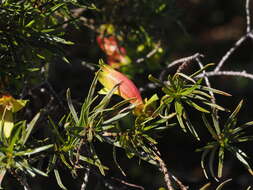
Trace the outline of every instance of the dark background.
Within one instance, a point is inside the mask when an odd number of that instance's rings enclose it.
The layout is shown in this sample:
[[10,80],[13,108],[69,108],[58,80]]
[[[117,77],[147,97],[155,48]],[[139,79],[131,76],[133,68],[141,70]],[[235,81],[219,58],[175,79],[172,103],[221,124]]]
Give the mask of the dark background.
[[[148,32],[157,40],[161,40],[165,53],[161,59],[159,65],[156,69],[138,72],[131,76],[135,83],[140,87],[147,82],[147,72],[150,72],[157,76],[167,64],[176,59],[192,55],[198,52],[206,55],[202,60],[204,64],[211,63],[218,63],[222,57],[246,31],[245,8],[244,10],[245,2],[236,0],[208,0],[204,1],[198,0],[179,0],[175,2],[170,1],[171,7],[162,14],[156,15],[148,14],[151,4],[156,2],[146,1],[142,3],[135,1],[125,1],[114,6],[112,1],[105,1],[97,2],[98,7],[104,11],[100,14],[89,10],[83,14],[88,18],[93,19],[97,22],[111,22],[121,29],[126,36],[131,28],[135,28],[140,24],[146,27]],[[49,78],[55,89],[59,94],[63,93],[66,87],[71,87],[75,98],[81,101],[93,77],[89,75],[91,71],[83,66],[80,60],[85,60],[86,62],[97,63],[98,58],[105,56],[98,47],[95,40],[97,34],[93,31],[84,26],[79,30],[69,29],[67,36],[76,43],[76,44],[67,51],[74,64],[70,66],[66,64],[57,62],[51,65],[51,72]],[[219,184],[212,179],[206,180],[200,166],[200,153],[196,153],[195,149],[205,145],[195,141],[191,135],[183,133],[178,127],[166,131],[166,133],[161,135],[158,146],[164,160],[167,164],[168,170],[180,179],[184,184],[189,185],[190,189],[198,189],[208,182],[212,182],[210,189],[213,189]],[[110,176],[120,178],[132,183],[138,184],[148,189],[158,189],[164,183],[161,173],[153,166],[143,162],[139,162],[136,158],[131,160],[127,159],[123,150],[118,150],[118,161],[127,174],[126,178],[123,177],[115,166],[112,161],[112,147],[98,143],[97,147],[103,159],[104,164],[110,166]],[[216,88],[228,92],[234,96],[226,98],[217,95],[217,102],[227,108],[233,110],[242,98],[245,102],[239,118],[243,122],[252,120],[252,81],[243,78],[219,76],[210,78],[212,86]],[[224,176],[221,181],[233,177],[233,181],[227,184],[223,189],[246,189],[249,185],[253,185],[253,178],[239,162],[228,153],[225,156]],[[246,70],[252,73],[253,49],[252,40],[248,40],[227,60],[222,69],[227,70]],[[203,124],[199,120],[199,115],[193,115],[193,122],[199,129],[202,133],[202,138],[205,142],[209,138],[205,132]],[[246,150],[251,158],[253,155],[252,143],[240,145],[243,150]],[[149,63],[146,62],[134,65],[136,70],[147,67]],[[91,175],[90,179],[94,179],[90,184],[89,189],[94,189],[94,185],[98,179],[95,175]],[[156,90],[147,89],[141,94],[145,97],[156,92]],[[191,72],[191,68],[187,68],[186,72]],[[228,114],[224,114],[220,117],[227,117]],[[70,180],[69,184],[73,185],[73,180]],[[118,17],[112,17],[116,15],[121,15]],[[139,55],[135,55],[137,59]]]
[[[98,0],[93,2],[101,11],[85,10],[81,15],[88,19],[91,25],[97,27],[101,24],[108,23],[113,24],[117,30],[124,38],[122,46],[126,46],[132,60],[131,67],[121,71],[129,75],[139,88],[143,88],[142,97],[148,97],[157,92],[157,89],[149,89],[144,85],[149,82],[147,77],[150,72],[157,77],[167,65],[177,59],[194,54],[198,52],[204,54],[203,63],[218,63],[222,57],[246,31],[245,6],[245,1],[233,0],[174,0],[142,0],[138,1],[132,0],[119,1],[115,0]],[[99,58],[106,58],[104,54],[99,48],[96,41],[97,32],[84,25],[80,25],[78,29],[71,26],[66,26],[67,31],[65,35],[67,39],[73,41],[75,45],[65,48],[65,53],[71,64],[66,63],[57,59],[49,65],[49,71],[47,79],[56,94],[55,104],[53,108],[49,109],[50,115],[56,119],[68,109],[64,105],[66,88],[71,88],[73,101],[78,104],[83,101],[94,75],[94,71],[85,66],[90,63],[96,64]],[[212,183],[210,189],[214,189],[219,184],[211,178],[206,180],[200,166],[201,154],[194,151],[202,146],[210,137],[206,133],[198,114],[193,112],[191,117],[194,125],[198,128],[203,142],[198,142],[189,134],[183,133],[178,126],[164,132],[158,140],[158,147],[167,166],[169,171],[193,190],[198,189],[208,182]],[[102,159],[102,163],[110,168],[107,175],[104,179],[117,184],[111,177],[122,179],[128,182],[140,185],[148,190],[159,189],[159,187],[164,186],[163,177],[156,167],[135,158],[128,160],[123,150],[117,149],[117,160],[128,176],[123,177],[113,162],[112,155],[112,147],[101,143],[96,143],[98,154]],[[233,95],[232,97],[225,97],[217,96],[217,103],[231,110],[235,108],[242,98],[245,102],[239,116],[239,124],[252,120],[252,80],[237,77],[218,76],[210,78],[211,83],[214,88],[222,90]],[[145,55],[136,53],[133,48],[135,45],[129,37],[132,30],[138,30],[141,24],[155,41],[160,41],[164,54],[157,60],[147,60],[141,63],[136,63],[133,61]],[[241,164],[227,152],[225,156],[224,175],[221,181],[233,177],[233,181],[224,186],[224,190],[245,190],[249,185],[253,185],[253,178]],[[227,60],[222,69],[253,72],[253,45],[252,40],[248,40]],[[28,118],[42,108],[50,101],[48,97],[53,92],[45,82],[31,90],[28,96],[31,100],[27,112]],[[34,189],[58,189],[54,176],[49,178],[31,179]],[[72,178],[67,170],[62,169],[63,183],[70,189],[79,189],[81,181]],[[88,190],[102,190],[104,185],[99,185],[102,178],[94,169],[89,178]],[[252,143],[245,143],[238,146],[246,151],[251,159],[253,155]],[[160,13],[155,13],[155,7],[164,3],[167,7]],[[184,71],[190,74],[196,67],[196,62]],[[229,115],[225,113],[221,115],[221,120]],[[119,189],[132,189],[129,187],[119,186]],[[15,179],[6,182],[16,184]],[[175,68],[168,72],[173,74]],[[139,42],[145,41],[140,37]]]

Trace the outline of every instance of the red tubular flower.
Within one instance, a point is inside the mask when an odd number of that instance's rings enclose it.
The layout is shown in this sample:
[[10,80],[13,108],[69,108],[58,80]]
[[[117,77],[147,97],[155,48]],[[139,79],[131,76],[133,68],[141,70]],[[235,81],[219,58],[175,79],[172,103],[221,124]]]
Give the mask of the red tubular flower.
[[114,68],[118,68],[122,65],[124,64],[128,64],[130,61],[130,60],[126,54],[126,51],[124,47],[119,46],[117,40],[115,36],[104,37],[101,35],[97,37],[97,43],[98,43],[100,48],[104,51],[107,56],[107,58],[108,64]]
[[119,51],[119,47],[116,39],[114,36],[106,37],[98,36],[97,39],[97,41],[101,49],[105,52],[107,56],[112,56],[115,52]]
[[134,104],[136,106],[135,111],[136,114],[139,114],[142,109],[143,105],[143,101],[139,91],[133,82],[124,75],[121,73],[115,70],[111,67],[107,65],[101,65],[101,70],[98,77],[99,82],[104,86],[104,91],[107,92],[111,90],[115,85],[119,84],[118,90],[114,93],[120,96],[124,99],[130,99],[130,103]]

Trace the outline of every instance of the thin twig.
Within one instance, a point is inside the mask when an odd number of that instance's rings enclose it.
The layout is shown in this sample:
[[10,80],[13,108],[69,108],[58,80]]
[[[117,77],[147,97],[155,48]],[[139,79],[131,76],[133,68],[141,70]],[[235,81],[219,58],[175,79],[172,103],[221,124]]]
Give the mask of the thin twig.
[[185,64],[189,63],[194,60],[196,60],[196,58],[204,57],[205,56],[199,53],[197,53],[191,56],[186,57],[178,59],[174,61],[165,68],[161,73],[159,77],[159,79],[163,81],[164,77],[170,68],[171,68],[177,65],[181,64]]
[[23,186],[24,190],[32,190],[30,186],[27,181],[26,176],[21,173],[22,174],[18,174],[15,170],[11,170],[11,174],[19,181],[19,183]]
[[184,186],[182,182],[175,177],[174,175],[170,174],[169,173],[165,163],[164,162],[161,158],[161,154],[157,147],[153,144],[150,144],[150,145],[153,149],[155,152],[156,158],[160,166],[160,168],[164,176],[165,181],[168,189],[171,190],[175,189],[173,188],[171,183],[170,176],[171,175],[172,177],[179,186],[181,190],[186,190],[189,188],[185,186]]
[[[220,71],[216,72],[214,71],[210,71],[212,72],[207,72],[204,74],[208,77],[215,76],[237,76],[247,78],[253,80],[253,74],[249,73],[248,73],[245,71]],[[205,76],[202,74],[199,75],[195,78],[200,78]]]
[[159,50],[160,46],[160,41],[155,47],[155,48],[148,53],[145,57],[140,58],[135,61],[136,63],[140,63],[151,57]]
[[166,166],[166,165],[162,159],[158,156],[156,156],[156,159],[160,166],[160,168],[164,176],[164,180],[168,189],[169,190],[174,190],[174,189],[171,182],[170,175]]
[[85,190],[87,186],[88,182],[88,180],[90,173],[90,166],[88,165],[86,169],[86,171],[83,178],[83,182],[81,186],[81,189],[79,190]]
[[112,177],[110,178],[114,180],[115,180],[121,183],[122,184],[126,185],[130,187],[133,187],[139,189],[144,190],[144,187],[134,184],[124,181],[124,180]]
[[79,160],[80,156],[80,152],[83,145],[86,140],[85,136],[84,139],[83,137],[79,143],[78,148],[77,146],[76,159],[74,166],[74,168],[78,168]]
[[188,190],[188,187],[184,186],[182,183],[176,176],[172,175],[171,175],[174,181],[175,179],[176,182],[179,186],[181,190]]
[[216,71],[214,72],[220,71],[221,68],[225,62],[234,52],[238,47],[240,47],[243,42],[248,38],[252,38],[251,27],[250,9],[250,0],[246,0],[245,6],[246,16],[246,34],[241,37],[234,45],[234,46],[230,48],[227,52],[222,58],[216,67],[214,71]]
[[195,60],[195,59],[200,57],[204,57],[205,56],[199,53],[197,53],[191,56],[185,57],[174,61],[170,64],[168,65],[166,69],[168,69],[177,65],[180,64],[187,62],[189,62]]
[[122,175],[126,177],[126,174],[119,164],[117,160],[116,151],[116,146],[113,146],[113,159],[117,167],[120,171]]
[[172,185],[171,178],[170,180],[170,175],[167,168],[165,163],[161,158],[161,154],[157,147],[153,144],[151,143],[149,144],[152,148],[155,156],[155,160],[158,162],[161,172],[163,173],[164,179],[165,182],[168,189],[169,190],[174,190],[173,186]]
[[241,45],[248,37],[248,35],[245,35],[241,37],[234,45],[234,46],[229,49],[219,62],[214,71],[217,72],[219,71],[227,59],[234,53],[237,48],[241,46]]
[[251,29],[251,23],[250,8],[250,0],[246,0],[245,11],[246,9],[246,21],[247,25],[246,32],[249,33]]

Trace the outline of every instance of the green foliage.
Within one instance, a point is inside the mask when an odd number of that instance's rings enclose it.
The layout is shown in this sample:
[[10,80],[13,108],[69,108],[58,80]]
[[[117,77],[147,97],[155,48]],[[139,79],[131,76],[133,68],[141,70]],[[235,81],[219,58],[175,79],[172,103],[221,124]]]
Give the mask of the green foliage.
[[6,138],[3,134],[1,134],[0,143],[1,148],[0,149],[0,164],[1,178],[3,178],[6,172],[17,173],[21,175],[29,175],[33,177],[37,174],[44,176],[47,176],[47,173],[43,172],[42,170],[38,169],[33,165],[41,159],[46,155],[45,151],[52,148],[54,146],[45,142],[39,142],[39,141],[31,143],[27,142],[28,139],[31,133],[31,131],[34,127],[39,117],[38,113],[28,125],[25,121],[20,121],[16,123],[10,137]]
[[[97,146],[106,144],[112,148],[112,157],[115,164],[122,174],[126,175],[117,160],[117,148],[124,150],[126,155],[129,159],[134,157],[154,165],[162,171],[166,181],[166,174],[173,179],[173,184],[180,185],[174,176],[167,171],[157,147],[160,138],[173,127],[177,125],[185,132],[190,132],[193,136],[203,147],[196,150],[202,153],[200,164],[207,179],[210,174],[217,181],[224,176],[223,171],[226,153],[233,155],[253,176],[249,152],[240,150],[239,143],[253,141],[253,136],[250,132],[253,121],[242,124],[238,120],[238,114],[242,106],[242,100],[223,125],[220,111],[229,111],[217,104],[213,95],[231,95],[204,84],[204,78],[197,78],[198,74],[203,74],[212,64],[208,64],[192,74],[183,74],[183,68],[179,67],[175,73],[168,76],[166,81],[161,81],[150,74],[148,78],[155,87],[149,98],[144,98],[140,108],[140,114],[135,113],[136,104],[131,104],[130,99],[120,101],[114,97],[115,92],[120,92],[119,87],[125,81],[121,81],[103,96],[97,91],[99,70],[97,72],[82,103],[71,95],[70,88],[66,85],[66,98],[62,100],[50,85],[51,93],[44,95],[52,102],[56,100],[68,108],[67,113],[54,113],[54,109],[48,109],[46,113],[37,109],[31,111],[30,105],[19,113],[12,113],[15,106],[13,101],[1,103],[0,112],[0,186],[3,186],[3,181],[11,174],[27,189],[26,176],[35,177],[39,175],[47,177],[53,174],[60,188],[66,190],[66,185],[61,173],[62,169],[69,172],[73,177],[80,179],[79,171],[91,170],[102,179],[109,173],[111,168],[103,164],[104,156],[108,152],[99,150]],[[1,95],[5,97],[9,92],[15,96],[26,90],[25,85],[37,85],[44,80],[48,80],[48,71],[51,63],[57,58],[69,63],[65,48],[75,44],[67,39],[66,32],[68,27],[74,27],[79,31],[82,24],[89,27],[93,36],[104,35],[112,36],[122,44],[116,45],[108,48],[122,48],[127,50],[126,56],[129,62],[118,69],[127,74],[130,78],[135,79],[140,74],[147,74],[161,71],[167,49],[165,46],[167,33],[173,23],[181,26],[174,0],[162,0],[154,1],[144,0],[137,2],[132,0],[124,1],[113,0],[105,1],[82,2],[75,0],[26,0],[20,1],[2,0],[0,4],[0,87]],[[199,121],[211,138],[210,142],[202,139],[200,131],[191,118],[194,113],[198,114]],[[217,184],[216,190],[220,190],[232,180],[229,179]],[[41,137],[33,136],[35,125],[42,125],[37,129],[39,133],[46,130]],[[73,14],[75,8],[82,8],[80,15]],[[161,26],[159,18],[163,19],[170,24]],[[199,190],[207,190],[212,183],[208,183]],[[3,129],[11,123],[7,136]],[[26,119],[28,111],[30,116],[35,115],[33,119],[27,123],[31,119]],[[28,97],[36,97],[30,88]],[[26,104],[26,100],[19,100],[23,108]],[[169,138],[168,143],[175,145]],[[11,114],[7,119],[7,110]],[[126,119],[129,125],[123,124]],[[133,26],[129,30],[129,22]],[[52,107],[58,107],[54,103]],[[85,50],[89,53],[93,51]]]
[[211,113],[208,109],[203,107],[202,105],[206,105],[212,108],[215,108],[224,111],[226,110],[224,108],[212,102],[212,97],[207,93],[210,92],[230,96],[226,93],[206,86],[201,85],[202,79],[195,81],[192,77],[201,71],[198,71],[191,76],[188,76],[182,73],[176,73],[173,77],[169,76],[168,81],[164,83],[158,79],[154,78],[151,74],[149,77],[150,80],[162,86],[162,90],[165,94],[161,99],[161,105],[160,110],[165,109],[166,113],[170,112],[171,107],[174,107],[179,124],[185,133],[187,128],[193,135],[193,136],[200,140],[198,135],[194,127],[191,123],[189,116],[185,108],[185,104],[196,110],[205,113]]
[[235,145],[242,142],[252,141],[253,137],[252,135],[248,135],[245,131],[246,128],[252,126],[253,122],[248,122],[242,125],[237,125],[237,115],[241,108],[243,101],[241,101],[238,105],[234,111],[228,118],[226,122],[223,127],[220,126],[217,116],[214,112],[212,116],[213,124],[211,126],[204,113],[202,116],[205,125],[215,141],[209,142],[202,148],[196,151],[203,151],[202,156],[201,165],[207,178],[206,170],[204,164],[205,158],[210,152],[209,162],[208,166],[212,176],[215,178],[214,169],[213,170],[214,164],[214,156],[218,151],[218,170],[217,168],[218,173],[217,175],[219,178],[222,177],[222,171],[224,162],[225,150],[229,152],[239,160],[246,168],[251,174],[253,174],[252,170],[247,160],[248,157],[247,154],[237,147]]
[[[74,44],[71,42],[64,39],[64,24],[66,25],[75,22],[75,18],[71,16],[69,6],[81,6],[75,1],[62,1],[58,0],[54,1],[42,0],[37,1],[33,0],[18,1],[4,0],[0,5],[0,42],[1,40],[0,49],[0,62],[1,64],[0,79],[1,86],[7,90],[12,90],[16,88],[22,89],[22,84],[17,80],[22,81],[27,80],[28,76],[32,76],[29,73],[41,71],[43,73],[47,66],[54,58],[59,57],[67,61],[63,50],[64,46]],[[38,77],[34,79],[38,80]]]

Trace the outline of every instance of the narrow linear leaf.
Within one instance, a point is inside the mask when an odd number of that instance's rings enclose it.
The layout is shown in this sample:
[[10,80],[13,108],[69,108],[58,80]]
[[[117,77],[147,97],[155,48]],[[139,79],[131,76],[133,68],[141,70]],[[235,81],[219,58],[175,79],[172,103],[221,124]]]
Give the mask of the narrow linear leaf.
[[251,122],[248,122],[232,130],[234,131],[231,133],[235,134],[241,131],[250,126],[253,126],[253,121],[249,121]]
[[175,109],[177,116],[178,121],[180,125],[180,126],[184,132],[186,132],[186,128],[183,122],[182,116],[183,112],[183,108],[184,109],[182,105],[182,104],[177,101],[175,103]]
[[57,4],[49,9],[49,12],[46,13],[46,16],[48,16],[54,12],[61,7],[65,5],[65,3],[59,3],[61,4]]
[[48,177],[47,173],[44,172],[34,167],[30,168],[36,173],[42,176],[47,177]]
[[200,140],[200,139],[197,132],[196,131],[194,127],[191,123],[188,117],[186,115],[185,118],[186,124],[189,130],[194,137],[198,140]]
[[106,95],[94,109],[95,110],[101,109],[105,108],[108,104],[111,98],[114,93],[118,88],[120,84],[121,83],[117,84],[106,94]]
[[152,82],[159,84],[162,86],[164,86],[164,83],[158,79],[154,77],[150,74],[148,75],[148,79]]
[[[99,69],[96,73],[91,85],[86,99],[85,101],[86,103],[87,104],[92,101],[95,91],[98,80],[98,76],[100,71],[101,73],[101,69]],[[102,60],[99,60],[100,63]]]
[[247,158],[248,157],[246,153],[241,150],[241,149],[233,147],[230,146],[229,148],[231,149],[229,149],[237,158],[245,167],[249,172],[252,176],[253,174],[253,173],[252,169],[249,164],[245,158]]
[[105,172],[102,164],[99,158],[96,153],[92,143],[90,143],[90,147],[91,153],[92,154],[95,161],[95,165],[97,165],[98,169],[99,167],[100,173],[104,176],[105,176]]
[[27,125],[27,128],[24,136],[22,136],[22,145],[24,145],[29,137],[33,128],[38,120],[40,116],[40,113],[37,113],[30,123]]
[[177,73],[174,75],[178,75],[186,79],[186,80],[190,81],[195,84],[197,82],[195,80],[188,76],[182,73]]
[[78,119],[77,112],[76,112],[71,99],[70,89],[68,87],[66,95],[67,96],[67,100],[70,111],[76,123],[78,123]]
[[217,112],[215,109],[212,114],[210,115],[212,115],[212,119],[214,126],[215,129],[218,136],[220,135],[221,131],[218,118],[217,113]]
[[218,137],[216,133],[213,128],[208,121],[204,113],[203,112],[202,117],[203,121],[209,132],[215,140],[218,140]]
[[125,112],[127,113],[122,113],[118,114],[115,116],[103,122],[103,125],[107,125],[111,123],[115,122],[123,118],[129,114],[131,112]]
[[68,189],[63,185],[58,169],[54,169],[54,173],[57,181],[57,183],[61,189],[66,190]]
[[195,84],[190,87],[184,88],[184,89],[180,91],[180,93],[182,96],[186,96],[191,94],[195,91],[197,91],[195,90],[199,87],[197,86],[199,85]]
[[224,148],[222,147],[219,148],[218,159],[218,177],[221,178],[222,176],[223,165],[224,159]]
[[235,119],[241,108],[243,103],[243,100],[241,100],[239,104],[238,104],[236,108],[233,112],[229,117],[224,126],[227,127],[231,126],[231,125]]
[[226,180],[219,185],[216,189],[217,190],[221,190],[225,184],[226,184],[231,181],[233,180],[231,179],[227,179],[229,180]]
[[211,151],[209,159],[209,164],[208,164],[211,175],[216,181],[220,181],[215,177],[214,170],[214,162],[215,154],[217,150],[217,147],[216,147]]
[[210,181],[209,183],[206,184],[199,189],[200,190],[208,190],[211,185]]
[[50,145],[46,145],[38,148],[33,149],[29,149],[25,151],[21,151],[15,154],[18,155],[26,155],[30,156],[30,155],[38,153],[44,151],[53,147],[55,145],[52,144],[48,144]]
[[185,100],[185,101],[187,104],[201,112],[210,113],[209,111],[202,107],[192,101],[188,99]]
[[204,173],[204,176],[208,179],[209,179],[205,168],[205,159],[207,155],[210,151],[210,149],[205,149],[207,150],[204,150],[201,156],[201,167]]
[[211,99],[212,97],[208,94],[202,91],[198,90],[194,90],[193,93],[193,94],[197,94],[205,97]]
[[209,102],[203,101],[203,103],[212,107],[213,108],[215,108],[222,111],[230,111],[227,109],[223,108],[223,107],[213,103]]
[[226,96],[233,96],[231,94],[224,92],[223,91],[208,87],[204,86],[199,86],[199,88],[207,91],[210,92],[210,91],[214,93]]
[[125,172],[123,170],[119,164],[117,160],[116,153],[116,146],[113,146],[113,159],[116,165],[120,171],[123,176],[126,176]]
[[198,75],[203,71],[207,69],[209,67],[215,65],[214,63],[210,63],[206,65],[202,68],[191,75],[189,76],[192,78],[193,78]]

